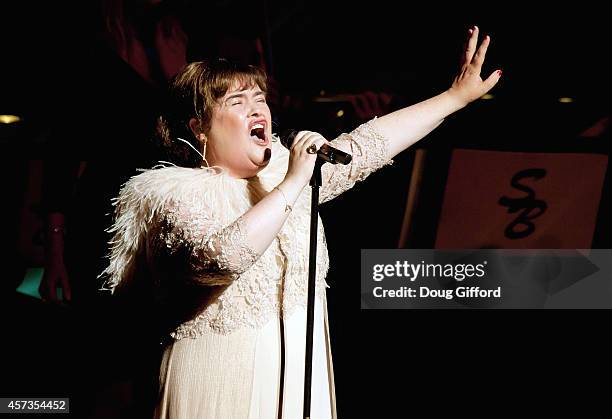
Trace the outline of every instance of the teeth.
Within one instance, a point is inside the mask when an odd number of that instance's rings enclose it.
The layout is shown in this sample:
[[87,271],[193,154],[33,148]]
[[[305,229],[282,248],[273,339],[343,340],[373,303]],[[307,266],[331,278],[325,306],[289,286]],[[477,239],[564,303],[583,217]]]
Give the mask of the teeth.
[[262,130],[264,127],[264,125],[260,123],[256,123],[258,124],[254,124],[251,129],[252,129],[252,130],[261,128]]

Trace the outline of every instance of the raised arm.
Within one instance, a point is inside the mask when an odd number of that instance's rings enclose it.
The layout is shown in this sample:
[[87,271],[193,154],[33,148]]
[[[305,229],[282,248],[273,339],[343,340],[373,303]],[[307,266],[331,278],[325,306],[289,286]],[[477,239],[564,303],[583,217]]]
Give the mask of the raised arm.
[[450,88],[441,94],[416,104],[391,113],[376,119],[373,123],[379,133],[388,140],[388,160],[424,137],[441,124],[446,117],[482,96],[495,86],[501,76],[501,70],[494,71],[486,80],[482,80],[480,74],[491,39],[486,35],[478,49],[477,48],[479,30],[477,26],[469,30],[468,38],[461,60],[460,70]]
[[325,164],[322,168],[323,184],[319,201],[324,202],[334,198],[350,188],[358,181],[363,180],[373,172],[390,162],[393,157],[427,135],[441,123],[444,118],[485,94],[497,83],[501,75],[501,71],[496,71],[484,81],[480,78],[480,73],[490,39],[485,37],[477,52],[478,28],[470,29],[459,72],[450,88],[446,91],[432,98],[372,120],[360,126],[350,133],[342,135],[329,143],[321,136],[316,140],[317,146],[327,143],[352,155],[354,160],[347,166]]

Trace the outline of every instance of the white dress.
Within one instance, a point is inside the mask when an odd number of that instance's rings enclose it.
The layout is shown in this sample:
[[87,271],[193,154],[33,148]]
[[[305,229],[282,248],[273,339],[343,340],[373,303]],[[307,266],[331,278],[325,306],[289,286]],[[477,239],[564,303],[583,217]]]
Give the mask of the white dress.
[[[265,252],[259,256],[249,248],[242,231],[242,215],[281,182],[286,172],[289,152],[277,143],[273,143],[271,163],[254,179],[235,179],[216,169],[193,169],[172,167],[150,170],[132,178],[122,189],[118,198],[109,266],[104,272],[107,288],[123,293],[139,287],[133,284],[146,283],[155,288],[160,304],[160,311],[169,318],[172,342],[165,350],[160,371],[160,392],[155,416],[161,418],[215,418],[290,419],[302,417],[303,401],[310,202],[310,188],[305,188],[280,232]],[[325,292],[325,278],[329,263],[323,228],[319,221],[311,402],[311,418],[324,419],[336,417],[333,373]],[[347,166],[324,165],[320,201],[325,202],[345,191],[377,169],[391,162],[387,158],[387,143],[370,122],[334,140],[335,147],[353,154],[353,161]]]
[[[165,352],[161,369],[163,380],[161,386],[164,390],[156,414],[162,418],[302,418],[304,379],[304,359],[306,311],[299,307],[284,323],[284,374],[281,376],[281,339],[280,318],[273,318],[259,330],[247,329],[225,336],[210,334],[194,339],[176,340]],[[311,418],[331,419],[335,416],[333,375],[327,329],[321,300],[317,300],[315,311],[311,404]],[[281,377],[283,388],[283,396],[280,400]],[[282,407],[282,417],[278,413]],[[251,389],[245,393],[242,389]]]

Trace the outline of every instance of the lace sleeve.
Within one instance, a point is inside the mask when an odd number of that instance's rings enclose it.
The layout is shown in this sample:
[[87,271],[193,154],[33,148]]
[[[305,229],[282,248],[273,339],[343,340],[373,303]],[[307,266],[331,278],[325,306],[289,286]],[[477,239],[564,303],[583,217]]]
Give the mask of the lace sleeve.
[[362,181],[375,171],[384,166],[393,163],[388,158],[388,141],[373,127],[372,120],[359,126],[349,134],[343,134],[331,142],[335,147],[351,154],[353,158],[349,165],[337,165],[325,164],[322,168],[322,178],[323,182],[320,194],[320,203],[330,200],[353,187],[357,181]]
[[244,272],[251,267],[260,256],[248,246],[243,229],[243,220],[241,216],[232,223],[223,227],[219,222],[211,218],[206,209],[186,205],[174,204],[167,207],[165,213],[161,217],[159,231],[154,240],[157,242],[153,247],[161,260],[175,272],[181,274],[188,279],[206,285],[220,285],[227,284],[236,279]]

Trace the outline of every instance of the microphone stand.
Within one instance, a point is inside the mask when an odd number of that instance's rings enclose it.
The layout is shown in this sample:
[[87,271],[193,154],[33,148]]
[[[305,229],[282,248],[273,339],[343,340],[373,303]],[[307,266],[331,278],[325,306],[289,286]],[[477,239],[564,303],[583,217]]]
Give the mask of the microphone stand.
[[314,313],[316,282],[317,239],[318,229],[319,189],[322,183],[321,167],[325,162],[322,158],[317,158],[313,174],[310,181],[310,185],[312,189],[311,200],[310,244],[309,253],[309,266],[307,308],[306,348],[305,363],[304,394],[303,415],[304,419],[310,419],[311,398],[312,376],[313,336],[314,326]]

